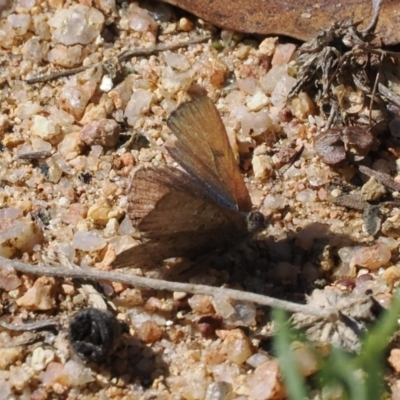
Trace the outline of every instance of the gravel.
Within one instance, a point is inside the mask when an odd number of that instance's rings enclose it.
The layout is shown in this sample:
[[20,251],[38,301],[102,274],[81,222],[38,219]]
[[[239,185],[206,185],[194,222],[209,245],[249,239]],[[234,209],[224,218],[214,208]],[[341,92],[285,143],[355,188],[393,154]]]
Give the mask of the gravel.
[[[230,287],[302,301],[318,277],[347,276],[354,279],[367,272],[374,280],[359,282],[359,287],[372,290],[390,303],[391,289],[399,283],[398,235],[388,238],[381,232],[374,238],[363,231],[362,213],[327,203],[331,180],[344,175],[322,163],[313,149],[313,137],[325,125],[325,119],[317,114],[314,102],[303,92],[288,105],[285,98],[295,83],[294,44],[279,44],[276,37],[259,42],[228,31],[220,31],[191,16],[180,18],[173,8],[156,2],[147,10],[134,3],[124,8],[112,0],[58,1],[17,0],[16,4],[0,5],[0,129],[2,149],[0,153],[0,256],[21,258],[24,262],[110,270],[116,254],[136,243],[141,238],[126,214],[127,196],[133,174],[138,167],[172,162],[162,147],[170,134],[164,121],[179,103],[187,98],[186,91],[195,83],[205,88],[221,114],[235,154],[240,162],[255,207],[269,217],[269,225],[261,235],[262,245],[241,245],[230,254],[203,259],[188,278],[190,282]],[[282,399],[286,398],[277,360],[261,348],[259,337],[270,329],[268,313],[247,302],[235,302],[226,298],[142,290],[105,282],[88,283],[22,275],[0,265],[1,315],[11,315],[14,321],[37,321],[56,314],[64,327],[21,346],[17,339],[21,333],[0,328],[0,335],[7,335],[8,346],[1,341],[0,399],[101,398],[119,399],[252,400]],[[106,364],[85,364],[70,348],[65,329],[75,312],[91,304],[109,308],[130,327],[120,346]],[[116,56],[126,50],[183,42],[211,32],[216,36],[211,40],[144,57],[132,57],[121,65]],[[104,69],[97,66],[44,83],[28,84],[23,80],[69,68],[94,65],[107,60]],[[127,269],[123,272],[146,276],[180,278],[175,259],[158,269]],[[308,376],[319,368],[309,347],[294,347],[304,376]],[[386,230],[393,232],[399,223],[400,213],[394,208],[387,210]],[[287,167],[291,155],[304,146],[302,155],[277,179],[274,172]],[[50,156],[36,161],[18,157],[33,152],[50,152]],[[398,354],[392,352],[390,362],[398,370]],[[392,154],[400,154],[398,146],[392,143]],[[396,119],[389,128],[396,137]]]

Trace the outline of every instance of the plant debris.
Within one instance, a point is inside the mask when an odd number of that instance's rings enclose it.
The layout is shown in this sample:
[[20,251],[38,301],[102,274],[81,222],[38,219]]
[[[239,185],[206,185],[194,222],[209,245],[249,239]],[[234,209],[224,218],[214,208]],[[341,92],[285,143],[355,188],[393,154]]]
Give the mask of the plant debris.
[[337,166],[347,161],[349,162],[360,161],[368,154],[374,142],[374,138],[369,129],[359,126],[351,126],[346,127],[324,130],[314,137],[314,148],[317,153],[326,164],[333,166]]
[[68,333],[69,340],[74,351],[84,360],[98,363],[108,358],[118,345],[121,339],[121,334],[127,330],[127,326],[120,321],[119,322],[111,312],[93,308],[87,308],[77,312],[73,317],[69,324]]

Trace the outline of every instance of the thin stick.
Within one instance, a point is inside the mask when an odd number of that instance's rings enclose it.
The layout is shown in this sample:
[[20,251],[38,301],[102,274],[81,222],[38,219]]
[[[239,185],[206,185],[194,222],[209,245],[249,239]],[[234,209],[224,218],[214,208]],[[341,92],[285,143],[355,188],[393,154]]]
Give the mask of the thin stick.
[[196,294],[201,294],[213,296],[222,296],[236,300],[253,302],[260,305],[281,308],[290,312],[311,315],[332,320],[338,318],[338,314],[336,310],[332,309],[322,309],[306,305],[295,303],[249,292],[203,285],[167,281],[108,271],[100,271],[93,269],[81,269],[75,268],[40,266],[22,263],[18,261],[0,257],[0,266],[13,268],[17,271],[27,274],[64,278],[79,279],[85,279],[97,281],[104,281],[119,282],[127,285],[158,290],[163,290]]
[[[119,62],[123,61],[133,57],[148,57],[157,53],[169,50],[171,51],[179,49],[190,45],[195,44],[201,43],[211,38],[211,35],[206,35],[202,36],[198,36],[185,42],[181,42],[170,44],[160,44],[156,46],[149,48],[144,48],[124,51],[117,56]],[[25,80],[28,84],[46,82],[62,77],[70,76],[84,71],[90,68],[95,68],[104,64],[108,60],[106,60],[90,66],[82,66],[80,67],[62,71],[60,71],[47,75],[43,75],[38,77]]]
[[370,101],[369,110],[369,126],[373,125],[372,124],[372,112],[375,95],[377,90],[378,84],[380,78],[383,60],[384,58],[384,54],[382,54],[380,58],[380,63],[379,68],[377,72],[376,77],[373,88]]

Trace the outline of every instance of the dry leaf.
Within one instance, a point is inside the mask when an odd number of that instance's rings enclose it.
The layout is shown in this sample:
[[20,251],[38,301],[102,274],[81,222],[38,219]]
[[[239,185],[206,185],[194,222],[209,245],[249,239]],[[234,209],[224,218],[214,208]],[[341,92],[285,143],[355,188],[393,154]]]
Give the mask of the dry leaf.
[[[353,17],[355,21],[362,21],[362,28],[366,28],[373,14],[372,2],[368,0],[341,1],[323,0],[319,1],[317,8],[315,1],[305,0],[294,1],[282,0],[269,1],[261,0],[250,0],[242,1],[220,0],[207,1],[201,0],[163,0],[169,3],[192,13],[206,21],[220,27],[234,31],[263,34],[280,34],[290,36],[302,40],[308,40],[317,34],[319,30],[328,28],[332,22],[332,16],[338,21]],[[400,42],[400,31],[398,27],[400,19],[400,0],[383,1],[376,31],[382,39],[385,44],[392,45]]]

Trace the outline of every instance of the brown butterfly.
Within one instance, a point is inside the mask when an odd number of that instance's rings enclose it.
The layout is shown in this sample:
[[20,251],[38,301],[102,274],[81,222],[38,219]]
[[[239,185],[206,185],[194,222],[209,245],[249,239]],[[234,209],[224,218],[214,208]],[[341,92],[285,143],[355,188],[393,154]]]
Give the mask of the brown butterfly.
[[119,254],[113,264],[116,267],[131,265],[153,264],[172,257],[193,257],[221,248],[227,248],[239,242],[265,225],[264,216],[258,212],[253,212],[250,196],[233,154],[224,125],[218,112],[211,100],[206,96],[197,96],[191,101],[183,103],[168,117],[167,125],[176,137],[166,143],[166,147],[169,153],[180,165],[184,170],[168,166],[143,168],[136,172],[132,181],[129,198],[128,214],[143,236],[144,242]]

